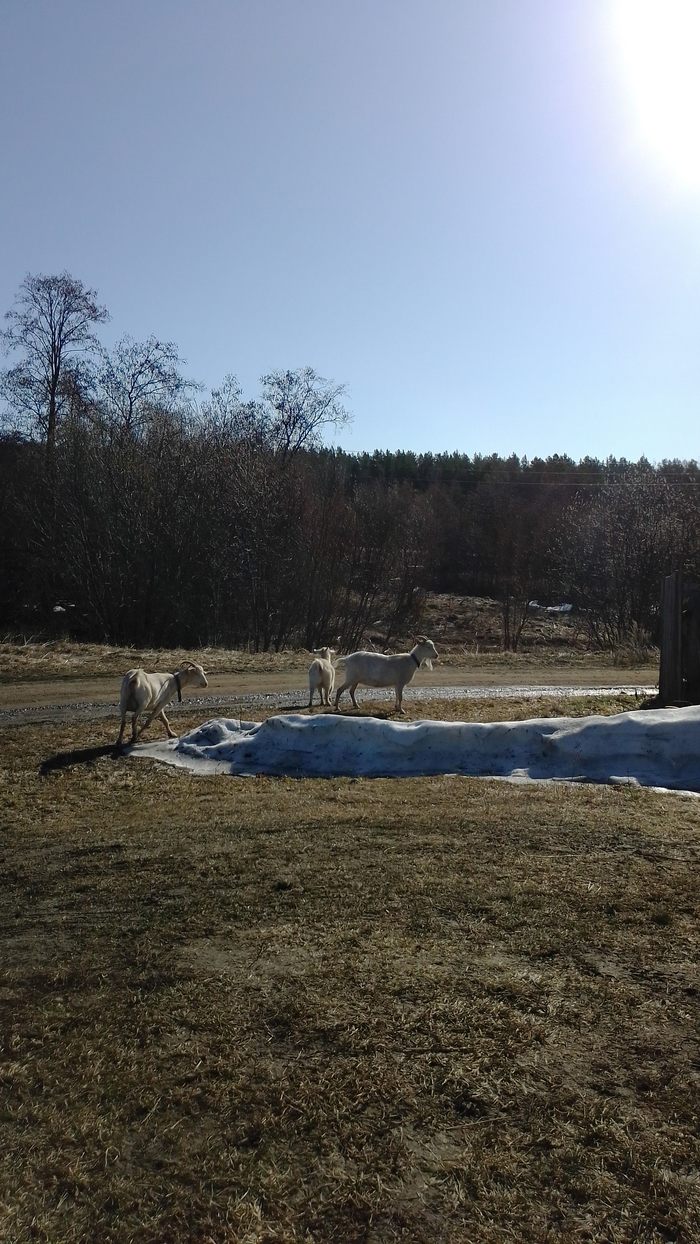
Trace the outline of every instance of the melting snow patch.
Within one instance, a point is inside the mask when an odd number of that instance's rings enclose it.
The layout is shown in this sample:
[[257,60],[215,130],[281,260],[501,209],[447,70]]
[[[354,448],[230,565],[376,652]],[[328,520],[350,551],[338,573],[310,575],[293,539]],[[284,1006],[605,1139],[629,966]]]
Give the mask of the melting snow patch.
[[277,715],[261,723],[213,719],[175,741],[135,746],[131,754],[157,759],[198,773],[261,774],[307,777],[352,776],[376,777],[456,774],[517,780],[561,780],[638,785],[700,793],[700,706],[680,709],[637,711],[606,717],[532,719],[519,722],[467,723],[426,720],[404,723],[368,717]]

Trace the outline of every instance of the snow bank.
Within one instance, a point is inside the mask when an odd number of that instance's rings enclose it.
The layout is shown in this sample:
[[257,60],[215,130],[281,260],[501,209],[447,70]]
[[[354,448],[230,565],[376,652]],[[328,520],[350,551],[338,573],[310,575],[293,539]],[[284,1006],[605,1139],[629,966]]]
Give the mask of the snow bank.
[[317,777],[340,776],[417,776],[453,774],[526,780],[566,780],[632,784],[700,792],[700,706],[680,709],[636,711],[610,717],[556,718],[486,724],[432,721],[397,722],[368,717],[278,715],[260,723],[214,719],[174,741],[136,746],[131,753],[179,765],[197,773],[262,774]]

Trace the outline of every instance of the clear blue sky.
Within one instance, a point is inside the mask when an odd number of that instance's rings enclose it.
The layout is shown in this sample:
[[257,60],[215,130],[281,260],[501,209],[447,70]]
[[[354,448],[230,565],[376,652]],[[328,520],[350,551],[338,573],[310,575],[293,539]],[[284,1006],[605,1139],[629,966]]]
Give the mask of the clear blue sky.
[[[700,386],[700,166],[700,93],[678,105],[693,115],[696,153],[670,153],[674,115],[652,142],[644,133],[645,78],[634,87],[625,68],[626,19],[611,21],[622,0],[198,0],[3,0],[1,7],[0,108],[2,116],[0,310],[7,311],[25,274],[69,272],[97,291],[113,317],[104,338],[158,336],[176,341],[191,376],[211,389],[232,371],[252,397],[265,370],[307,365],[345,385],[354,423],[337,441],[350,451],[378,448],[497,453],[696,458]],[[673,47],[654,88],[668,96],[675,72]],[[699,63],[698,24],[681,39]]]

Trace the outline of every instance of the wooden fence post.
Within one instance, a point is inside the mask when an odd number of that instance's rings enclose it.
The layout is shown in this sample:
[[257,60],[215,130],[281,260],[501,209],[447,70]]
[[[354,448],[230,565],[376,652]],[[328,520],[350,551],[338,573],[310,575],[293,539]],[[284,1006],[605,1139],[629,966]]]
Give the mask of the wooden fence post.
[[662,585],[662,620],[659,683],[659,698],[663,707],[683,700],[682,628],[682,608],[683,580],[681,572],[675,572],[664,578]]

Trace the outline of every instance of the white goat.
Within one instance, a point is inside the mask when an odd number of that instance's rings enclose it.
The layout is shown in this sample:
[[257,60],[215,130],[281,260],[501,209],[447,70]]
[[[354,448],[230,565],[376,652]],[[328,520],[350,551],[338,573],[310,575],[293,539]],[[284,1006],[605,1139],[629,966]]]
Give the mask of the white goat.
[[334,655],[334,649],[324,647],[316,651],[317,657],[310,665],[308,674],[309,678],[309,700],[308,709],[312,711],[314,691],[318,690],[320,702],[322,706],[330,707],[330,698],[333,693],[335,678],[335,669],[330,658]]
[[357,708],[355,693],[358,684],[374,687],[394,686],[396,698],[395,710],[403,714],[402,697],[404,688],[411,680],[423,663],[432,670],[432,660],[438,660],[438,655],[433,643],[424,636],[419,636],[410,652],[392,655],[361,651],[338,659],[337,668],[344,667],[344,681],[335,695],[335,707],[338,711],[340,695],[349,687],[352,704]]
[[[166,728],[169,738],[177,737],[171,729],[164,708],[177,694],[178,700],[182,699],[182,688],[188,685],[199,688],[206,688],[208,684],[203,668],[194,662],[186,661],[176,673],[148,673],[141,668],[132,669],[125,674],[121,686],[120,701],[121,723],[116,746],[121,746],[126,724],[126,714],[132,712],[132,745],[148,726],[155,716],[159,716]],[[137,720],[141,714],[146,714],[146,720],[137,732]]]

